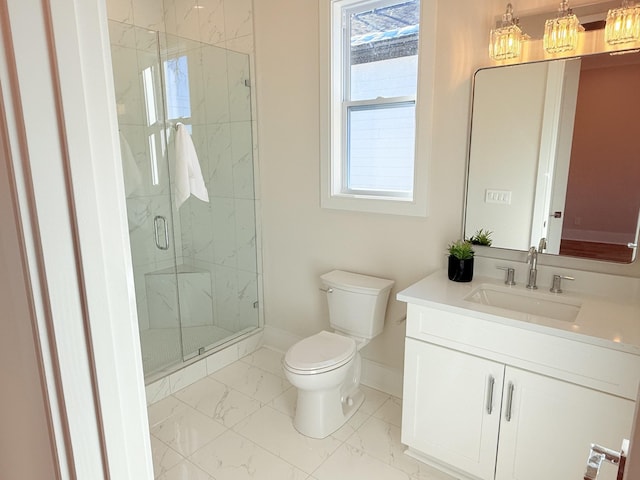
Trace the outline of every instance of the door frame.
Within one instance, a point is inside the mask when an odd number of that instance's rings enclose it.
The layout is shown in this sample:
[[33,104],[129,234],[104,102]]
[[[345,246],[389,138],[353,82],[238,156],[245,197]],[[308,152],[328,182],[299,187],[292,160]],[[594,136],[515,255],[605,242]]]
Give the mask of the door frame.
[[[1,0],[0,77],[6,127],[0,134],[6,144],[16,217],[16,229],[20,232],[23,244],[12,247],[2,245],[4,255],[24,256],[23,274],[28,280],[27,300],[33,302],[32,314],[24,319],[35,329],[33,344],[40,356],[40,367],[34,374],[42,374],[42,391],[52,432],[51,441],[59,470],[54,478],[119,478],[153,479],[153,474],[127,224],[110,54],[105,0]],[[4,459],[11,465],[19,467],[17,458]]]

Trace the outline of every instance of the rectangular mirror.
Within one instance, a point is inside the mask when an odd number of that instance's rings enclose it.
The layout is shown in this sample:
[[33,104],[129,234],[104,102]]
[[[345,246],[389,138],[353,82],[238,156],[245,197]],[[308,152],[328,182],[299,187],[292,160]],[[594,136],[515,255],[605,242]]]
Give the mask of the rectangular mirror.
[[491,231],[492,247],[525,251],[546,242],[545,253],[630,264],[636,258],[640,221],[640,131],[637,124],[640,104],[640,53],[628,53],[621,55],[600,54],[584,57],[488,68],[475,72],[465,217],[465,238],[471,238],[480,229]]

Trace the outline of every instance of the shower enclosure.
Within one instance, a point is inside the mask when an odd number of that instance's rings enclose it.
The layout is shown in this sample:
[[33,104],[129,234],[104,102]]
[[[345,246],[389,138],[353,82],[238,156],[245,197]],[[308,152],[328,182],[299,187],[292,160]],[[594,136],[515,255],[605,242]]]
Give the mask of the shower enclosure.
[[[111,21],[109,25],[135,287],[145,378],[149,381],[176,369],[185,361],[218,349],[242,335],[259,327],[255,200],[249,62],[246,55],[194,41]],[[186,159],[175,153],[174,142],[179,122],[184,125],[193,143],[209,200],[205,202],[192,195],[181,204],[176,198],[175,172]]]

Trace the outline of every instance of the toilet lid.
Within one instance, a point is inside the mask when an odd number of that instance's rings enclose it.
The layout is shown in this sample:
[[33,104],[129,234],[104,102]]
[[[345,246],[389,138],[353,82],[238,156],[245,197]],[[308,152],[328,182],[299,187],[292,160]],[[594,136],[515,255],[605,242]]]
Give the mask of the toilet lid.
[[356,344],[354,340],[350,338],[326,331],[322,332],[304,339],[297,343],[288,350],[285,356],[285,363],[293,369],[305,371],[310,370],[319,370],[346,362],[356,353]]

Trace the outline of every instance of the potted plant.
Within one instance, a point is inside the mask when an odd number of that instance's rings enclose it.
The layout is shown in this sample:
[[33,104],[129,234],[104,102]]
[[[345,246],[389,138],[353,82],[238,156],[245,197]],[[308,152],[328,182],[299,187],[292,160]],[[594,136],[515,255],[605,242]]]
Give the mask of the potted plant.
[[464,240],[458,240],[458,241],[451,243],[448,248],[449,255],[448,264],[448,278],[453,281],[460,282],[470,282],[473,276],[474,252],[471,242]]
[[491,246],[492,243],[491,236],[493,232],[488,230],[480,229],[468,240],[474,245]]

